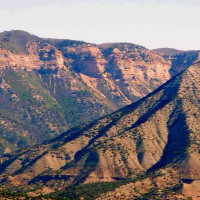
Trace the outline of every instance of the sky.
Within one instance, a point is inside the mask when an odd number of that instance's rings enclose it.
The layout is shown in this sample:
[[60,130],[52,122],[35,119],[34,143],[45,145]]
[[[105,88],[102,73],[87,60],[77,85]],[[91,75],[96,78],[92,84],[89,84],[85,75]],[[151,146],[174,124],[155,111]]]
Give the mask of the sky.
[[88,42],[100,44],[100,43],[117,42],[128,42],[138,44],[146,47],[150,49],[165,47],[174,48],[184,50],[200,50],[200,0],[0,0],[0,32],[12,30],[24,30],[40,37],[51,38],[56,38],[82,40]]

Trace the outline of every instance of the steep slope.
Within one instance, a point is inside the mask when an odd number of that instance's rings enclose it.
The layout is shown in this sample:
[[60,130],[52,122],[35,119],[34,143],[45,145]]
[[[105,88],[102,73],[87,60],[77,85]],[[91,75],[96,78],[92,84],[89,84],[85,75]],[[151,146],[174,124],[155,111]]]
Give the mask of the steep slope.
[[[114,199],[116,198],[121,199],[125,194],[125,199],[132,198],[136,195],[138,198],[151,197],[155,194],[164,200],[166,196],[182,195],[184,197],[199,194],[197,190],[190,190],[188,184],[198,185],[200,178],[199,170],[200,164],[199,150],[200,116],[200,63],[192,66],[166,83],[144,98],[120,110],[98,120],[90,124],[75,128],[70,130],[56,138],[43,144],[19,151],[14,154],[8,155],[4,155],[1,159],[1,183],[17,186],[25,186],[29,188],[35,188],[35,193],[44,192],[44,188],[48,188],[50,191],[63,189],[70,185],[78,185],[82,183],[103,182],[108,181],[127,180],[114,187],[124,185],[112,192],[102,195],[101,199]],[[138,177],[138,173],[143,175]]]
[[85,122],[91,121],[120,108],[144,96],[163,83],[170,78],[169,70],[170,68],[170,63],[160,56],[151,52],[143,47],[131,44],[124,44],[100,45],[100,46],[83,42],[66,40],[42,39],[23,31],[9,31],[0,33],[0,129],[1,136],[0,143],[0,153],[7,153],[13,150],[30,144],[39,143],[55,136],[70,128]]
[[200,66],[197,65],[190,68],[181,75],[181,81],[177,95],[178,95],[178,106],[171,115],[168,124],[168,140],[163,151],[161,158],[153,166],[148,169],[148,172],[159,172],[162,176],[152,177],[148,177],[138,181],[121,186],[114,191],[103,195],[99,199],[116,199],[112,197],[128,199],[134,197],[139,197],[139,199],[199,199],[200,193],[200,175],[199,171],[200,165],[199,144],[200,138],[199,139],[200,131],[200,83],[199,85],[200,77]]

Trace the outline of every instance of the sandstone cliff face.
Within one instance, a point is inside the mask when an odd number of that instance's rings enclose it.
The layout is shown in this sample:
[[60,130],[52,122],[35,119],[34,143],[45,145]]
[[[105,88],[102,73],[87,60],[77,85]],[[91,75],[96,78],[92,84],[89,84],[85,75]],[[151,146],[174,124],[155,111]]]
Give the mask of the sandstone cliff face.
[[125,105],[142,97],[163,83],[170,79],[169,71],[171,66],[170,62],[143,47],[137,45],[125,43],[113,44],[91,45],[93,44],[82,44],[76,43],[71,46],[66,45],[64,42],[57,42],[56,45],[63,53],[66,58],[72,58],[71,63],[72,69],[84,77],[83,79],[87,84],[91,82],[90,86],[96,89],[120,107],[120,105]]
[[[98,118],[133,102],[144,96],[171,78],[171,70],[175,70],[173,75],[188,65],[180,66],[178,61],[173,65],[172,59],[163,57],[143,47],[137,45],[124,43],[95,45],[83,42],[67,40],[46,39],[42,39],[22,31],[11,31],[0,34],[0,86],[1,90],[0,97],[0,126],[1,134],[0,153],[9,152],[17,148],[25,146],[29,144],[37,143],[56,136],[68,129],[78,125]],[[185,56],[183,60],[179,59],[184,64]],[[194,56],[194,60],[199,58]]]
[[[200,77],[200,63],[190,67],[182,73],[172,79],[141,100],[117,111],[90,124],[72,129],[56,138],[43,144],[17,152],[11,155],[8,154],[1,158],[2,162],[1,167],[1,182],[5,184],[8,183],[17,186],[22,184],[29,187],[33,187],[39,184],[41,188],[46,187],[57,190],[62,189],[70,185],[78,185],[82,183],[102,182],[128,179],[133,178],[131,184],[122,183],[122,188],[110,193],[103,195],[101,199],[107,199],[118,196],[119,199],[125,195],[125,199],[139,197],[143,194],[153,195],[156,191],[162,200],[168,195],[172,195],[173,189],[183,184],[182,180],[192,180],[196,185],[200,177],[199,170],[200,165],[199,160],[199,142],[200,124],[200,87],[199,83]],[[155,173],[154,175],[148,174],[136,179],[139,174],[144,174],[146,171]],[[188,187],[184,186],[184,192],[188,194]],[[176,191],[176,196],[180,193]]]

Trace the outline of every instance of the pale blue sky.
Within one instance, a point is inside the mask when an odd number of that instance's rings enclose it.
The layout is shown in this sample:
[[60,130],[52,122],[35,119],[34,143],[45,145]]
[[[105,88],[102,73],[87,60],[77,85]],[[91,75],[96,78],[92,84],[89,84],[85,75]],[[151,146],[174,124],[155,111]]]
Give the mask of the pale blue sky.
[[200,49],[200,0],[100,0],[14,0],[0,0],[0,31],[17,29],[24,30],[41,37],[63,38],[70,39],[82,40],[95,43],[112,42],[129,42],[139,44],[150,48],[169,47],[188,50],[191,49]]

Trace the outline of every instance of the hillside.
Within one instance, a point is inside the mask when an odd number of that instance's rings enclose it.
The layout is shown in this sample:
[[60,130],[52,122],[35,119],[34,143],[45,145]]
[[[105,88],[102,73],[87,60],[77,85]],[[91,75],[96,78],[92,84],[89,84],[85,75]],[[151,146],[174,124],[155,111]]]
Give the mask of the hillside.
[[[199,171],[200,163],[199,145],[200,121],[200,63],[197,63],[175,77],[142,99],[113,113],[93,122],[88,125],[79,126],[68,131],[56,138],[39,145],[18,151],[13,154],[7,154],[1,157],[1,184],[10,186],[25,187],[30,194],[48,193],[57,190],[66,190],[55,195],[70,197],[74,200],[76,195],[93,195],[92,199],[96,198],[103,199],[128,199],[132,198],[147,199],[166,199],[187,198],[192,197],[196,198],[200,195],[199,191],[200,177]],[[91,191],[96,187],[95,194]],[[94,182],[100,182],[95,185]],[[84,187],[83,183],[88,185]]]
[[93,120],[112,112],[141,98],[171,78],[169,73],[171,65],[169,61],[145,48],[134,44],[123,43],[104,45],[97,45],[79,41],[50,39],[43,39],[23,31],[14,30],[0,33],[0,130],[1,134],[0,145],[0,154],[4,153],[8,153],[16,149],[32,144],[39,143],[56,136],[70,128]]

